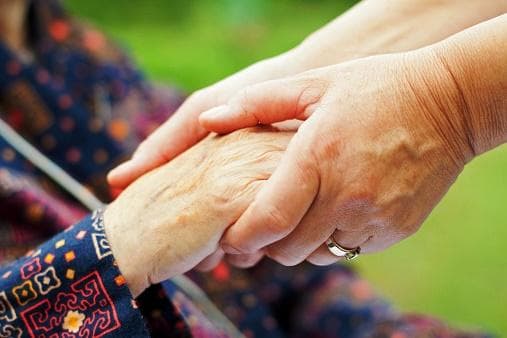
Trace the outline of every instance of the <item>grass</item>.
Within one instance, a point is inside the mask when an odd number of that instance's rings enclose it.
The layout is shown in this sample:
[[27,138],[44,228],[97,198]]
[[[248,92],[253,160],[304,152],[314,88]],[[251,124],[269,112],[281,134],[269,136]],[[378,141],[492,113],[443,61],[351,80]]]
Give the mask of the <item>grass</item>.
[[[507,333],[507,257],[503,255],[507,233],[507,147],[503,147],[481,157],[468,166],[457,182],[416,235],[384,253],[363,257],[355,263],[364,275],[383,293],[395,302],[400,309],[434,314],[450,321],[457,325],[481,327],[497,334]],[[294,46],[304,37],[336,16],[351,5],[354,1],[268,0],[209,0],[193,1],[133,0],[129,1],[67,0],[68,7],[76,14],[86,18],[128,46],[137,61],[152,79],[177,85],[189,92],[212,83],[260,59],[277,54]]]

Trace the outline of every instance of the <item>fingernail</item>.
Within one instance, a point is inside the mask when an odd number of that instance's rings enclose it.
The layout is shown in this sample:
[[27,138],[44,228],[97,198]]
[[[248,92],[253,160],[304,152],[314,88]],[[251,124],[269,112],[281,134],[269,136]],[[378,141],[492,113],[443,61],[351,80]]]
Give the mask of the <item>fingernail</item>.
[[235,248],[227,244],[221,244],[221,247],[223,251],[227,254],[237,255],[242,253],[241,252]]
[[230,114],[230,110],[229,106],[225,105],[222,105],[208,110],[200,114],[200,119],[209,121],[212,120],[222,120],[228,118]]

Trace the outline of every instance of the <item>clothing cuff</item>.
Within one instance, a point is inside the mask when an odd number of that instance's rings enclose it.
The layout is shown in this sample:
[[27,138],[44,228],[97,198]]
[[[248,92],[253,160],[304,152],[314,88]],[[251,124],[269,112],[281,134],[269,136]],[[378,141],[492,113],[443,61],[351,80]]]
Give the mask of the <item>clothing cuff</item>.
[[0,270],[0,337],[29,337],[58,336],[66,332],[69,336],[112,337],[149,337],[143,318],[127,286],[124,278],[118,269],[104,231],[102,212],[97,211],[78,223],[72,226],[21,259]]

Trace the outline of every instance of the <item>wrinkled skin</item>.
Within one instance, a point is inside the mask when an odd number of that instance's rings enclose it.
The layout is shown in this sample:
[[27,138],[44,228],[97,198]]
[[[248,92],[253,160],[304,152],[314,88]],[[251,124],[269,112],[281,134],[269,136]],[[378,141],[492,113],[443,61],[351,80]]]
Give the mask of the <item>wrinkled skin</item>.
[[205,258],[217,250],[219,241],[225,229],[237,219],[251,202],[261,186],[271,175],[278,163],[293,133],[286,131],[277,131],[272,128],[254,128],[224,136],[211,135],[192,148],[169,163],[144,175],[132,184],[106,209],[104,217],[107,235],[120,269],[124,275],[132,292],[136,296],[152,283],[156,283],[190,270]]

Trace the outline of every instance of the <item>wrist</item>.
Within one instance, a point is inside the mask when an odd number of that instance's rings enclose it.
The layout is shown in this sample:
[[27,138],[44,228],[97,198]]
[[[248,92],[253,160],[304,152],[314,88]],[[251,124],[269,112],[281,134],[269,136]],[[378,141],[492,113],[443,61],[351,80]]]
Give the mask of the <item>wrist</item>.
[[123,230],[122,223],[121,210],[118,210],[114,201],[104,210],[103,215],[104,230],[117,265],[124,278],[129,289],[134,298],[138,297],[145,289],[149,287],[149,283],[146,277],[147,274],[143,274],[143,270],[139,267],[143,266],[136,263],[136,253],[127,245],[132,241],[128,240],[129,233],[127,233]]
[[507,90],[507,70],[505,59],[507,41],[505,38],[507,30],[507,14],[497,18],[476,26],[429,48],[439,66],[438,67],[447,79],[448,87],[447,95],[452,95],[456,104],[453,110],[460,121],[470,147],[475,157],[507,141],[507,98],[505,94]]
[[456,168],[461,169],[476,156],[476,152],[473,141],[473,136],[463,110],[468,108],[461,89],[456,83],[454,78],[443,61],[433,50],[426,48],[404,54],[404,69],[403,73],[406,78],[407,92],[415,98],[416,107],[411,121],[424,126],[424,134],[439,141],[446,153],[445,155],[454,162]]

